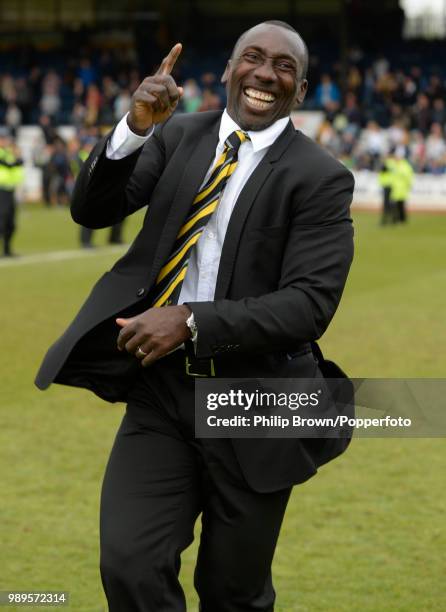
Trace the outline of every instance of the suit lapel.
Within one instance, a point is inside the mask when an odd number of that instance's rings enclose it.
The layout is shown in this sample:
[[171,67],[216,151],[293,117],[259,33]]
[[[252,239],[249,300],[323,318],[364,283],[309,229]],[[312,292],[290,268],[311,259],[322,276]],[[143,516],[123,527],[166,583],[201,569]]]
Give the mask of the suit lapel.
[[199,189],[215,155],[218,138],[218,132],[220,124],[220,116],[215,125],[200,140],[198,144],[193,150],[189,158],[185,154],[185,163],[183,173],[173,200],[170,212],[159,240],[152,268],[149,286],[154,282],[162,266],[170,254],[176,237],[181,226],[189,211],[192,202]]
[[215,299],[223,299],[227,293],[232,275],[235,260],[243,228],[250,210],[260,189],[273,171],[276,163],[288,147],[294,135],[294,127],[290,121],[280,136],[273,144],[265,156],[252,173],[241,192],[234,207],[227,230],[223,246],[218,273],[215,295]]

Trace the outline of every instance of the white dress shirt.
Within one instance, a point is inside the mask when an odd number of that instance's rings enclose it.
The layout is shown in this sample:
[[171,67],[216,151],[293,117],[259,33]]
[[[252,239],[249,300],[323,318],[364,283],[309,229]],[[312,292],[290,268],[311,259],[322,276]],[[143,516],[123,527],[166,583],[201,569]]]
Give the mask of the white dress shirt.
[[[209,220],[197,243],[192,250],[186,275],[181,288],[178,304],[197,301],[212,301],[214,297],[220,260],[225,236],[232,212],[240,193],[250,176],[267,152],[269,148],[285,129],[290,118],[286,117],[278,120],[268,128],[260,131],[247,131],[251,141],[246,141],[240,146],[237,166],[227,183],[217,208]],[[106,154],[109,159],[121,159],[134,152],[146,142],[153,132],[153,130],[146,136],[138,136],[129,129],[126,115],[118,124],[107,146]],[[232,132],[241,129],[225,110],[222,115],[219,132],[219,139],[214,158],[203,182],[205,183],[217,159],[223,151],[225,141]]]

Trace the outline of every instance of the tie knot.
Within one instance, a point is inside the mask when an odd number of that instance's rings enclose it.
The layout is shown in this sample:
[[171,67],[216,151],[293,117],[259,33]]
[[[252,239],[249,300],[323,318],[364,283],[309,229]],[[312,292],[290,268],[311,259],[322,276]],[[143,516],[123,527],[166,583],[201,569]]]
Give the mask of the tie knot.
[[237,153],[242,143],[250,139],[249,135],[245,132],[241,130],[238,130],[231,133],[229,137],[225,140],[225,144],[228,149],[233,149],[235,153]]

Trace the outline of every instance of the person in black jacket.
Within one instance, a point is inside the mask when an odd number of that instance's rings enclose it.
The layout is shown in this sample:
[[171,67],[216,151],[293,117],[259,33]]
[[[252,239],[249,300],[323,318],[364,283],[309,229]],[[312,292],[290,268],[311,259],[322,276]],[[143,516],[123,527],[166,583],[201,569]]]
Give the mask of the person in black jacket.
[[145,78],[133,96],[130,113],[94,148],[77,181],[70,211],[76,222],[91,228],[111,226],[142,207],[148,207],[141,230],[127,253],[99,281],[71,325],[49,351],[35,380],[42,390],[52,382],[88,388],[106,400],[128,402],[108,463],[101,496],[101,575],[110,611],[185,611],[185,598],[178,579],[181,552],[192,542],[194,522],[202,513],[202,533],[194,580],[203,612],[273,611],[275,597],[270,567],[291,487],[313,476],[319,466],[345,451],[349,439],[207,439],[194,436],[194,384],[197,377],[322,377],[311,344],[325,332],[339,304],[353,255],[353,230],[349,212],[354,182],[347,169],[291,125],[290,111],[306,97],[308,53],[300,34],[283,22],[264,22],[246,32],[238,39],[223,76],[228,98],[226,110],[184,115],[173,114],[183,92],[170,75],[182,47],[175,45],[155,75]]

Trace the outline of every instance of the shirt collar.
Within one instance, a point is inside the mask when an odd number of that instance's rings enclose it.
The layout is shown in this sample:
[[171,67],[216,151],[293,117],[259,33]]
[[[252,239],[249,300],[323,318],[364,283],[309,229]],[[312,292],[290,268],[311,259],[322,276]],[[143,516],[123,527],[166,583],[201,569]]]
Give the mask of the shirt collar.
[[[289,122],[289,117],[285,117],[278,120],[267,128],[263,130],[255,131],[248,130],[247,132],[250,137],[254,152],[256,152],[272,145],[284,130]],[[231,118],[226,109],[225,109],[222,115],[219,132],[219,143],[221,146],[233,131],[242,130],[235,121]]]

